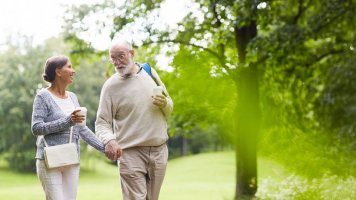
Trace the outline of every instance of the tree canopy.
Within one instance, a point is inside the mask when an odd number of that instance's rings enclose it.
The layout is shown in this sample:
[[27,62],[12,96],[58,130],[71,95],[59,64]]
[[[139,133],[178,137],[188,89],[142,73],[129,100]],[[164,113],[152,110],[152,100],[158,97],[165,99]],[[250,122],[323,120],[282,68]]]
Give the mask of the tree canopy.
[[[231,93],[223,95],[224,110],[234,110],[227,119],[223,112],[218,113],[226,121],[232,119],[230,130],[237,136],[237,196],[253,195],[256,190],[256,175],[255,148],[260,116],[262,116],[262,126],[266,129],[278,126],[286,127],[290,130],[295,128],[304,133],[345,135],[349,131],[348,137],[354,135],[352,123],[341,116],[351,116],[345,107],[351,103],[353,98],[348,93],[352,87],[347,81],[352,79],[339,79],[335,77],[352,77],[352,60],[355,56],[355,40],[354,21],[355,2],[351,0],[308,1],[304,0],[270,1],[250,0],[228,1],[188,1],[187,12],[180,22],[172,26],[161,21],[160,11],[165,5],[165,1],[123,1],[116,5],[112,0],[89,8],[85,6],[72,9],[71,13],[77,13],[74,18],[67,21],[67,33],[70,39],[81,39],[80,34],[110,27],[110,39],[126,34],[133,35],[134,41],[141,51],[162,52],[169,56],[173,56],[174,75],[179,80],[183,70],[191,77],[199,73],[206,74],[200,90],[204,93],[206,108],[214,108],[218,103],[209,94],[208,83],[218,79],[229,79],[227,90]],[[103,12],[109,13],[103,21],[98,20],[95,29],[90,29],[87,20]],[[190,95],[184,95],[185,100],[199,102]],[[186,90],[192,92],[185,84],[178,93],[182,93]],[[196,79],[189,79],[192,84],[199,83]],[[185,109],[177,112],[182,115]],[[338,133],[330,130],[337,129]],[[324,132],[326,127],[329,133]],[[341,98],[335,97],[341,94]],[[329,125],[320,126],[325,123]]]
[[[91,109],[88,115],[94,118],[97,101],[89,96],[98,96],[101,85],[105,78],[114,72],[108,61],[107,50],[100,50],[95,47],[94,40],[98,35],[105,35],[109,39],[126,36],[132,39],[137,52],[134,60],[140,62],[148,62],[159,71],[175,103],[174,113],[170,121],[170,137],[195,138],[200,137],[220,144],[228,142],[235,145],[236,153],[236,198],[254,195],[257,189],[257,146],[261,147],[259,153],[273,154],[282,149],[286,163],[290,163],[292,154],[306,162],[303,147],[316,148],[319,152],[315,155],[321,163],[331,163],[325,161],[325,156],[336,159],[333,172],[337,172],[337,163],[348,162],[354,158],[356,145],[354,93],[356,89],[353,83],[355,76],[355,18],[356,0],[299,0],[273,1],[251,0],[193,0],[181,1],[185,6],[181,16],[177,16],[177,23],[167,23],[164,19],[164,9],[169,1],[155,0],[115,1],[107,0],[102,3],[90,6],[86,5],[69,7],[65,17],[64,36],[67,43],[65,47],[59,45],[61,41],[48,41],[47,45],[33,48],[29,45],[21,48],[14,45],[0,55],[0,80],[1,94],[0,105],[2,123],[0,129],[5,139],[0,139],[0,153],[10,152],[9,157],[14,158],[12,163],[16,163],[18,159],[29,158],[29,149],[33,149],[34,139],[29,132],[29,124],[32,102],[36,89],[43,86],[40,77],[44,60],[52,53],[69,53],[74,64],[86,78],[78,78],[78,84],[73,85],[73,89],[83,91],[78,94]],[[169,64],[162,64],[162,58],[167,58]],[[97,78],[85,79],[94,73]],[[195,146],[201,145],[195,140]]]

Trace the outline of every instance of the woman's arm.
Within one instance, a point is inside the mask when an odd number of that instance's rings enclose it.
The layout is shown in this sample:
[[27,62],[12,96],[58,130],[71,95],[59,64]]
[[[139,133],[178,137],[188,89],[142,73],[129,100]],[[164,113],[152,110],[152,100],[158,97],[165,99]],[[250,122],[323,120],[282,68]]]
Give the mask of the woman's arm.
[[98,151],[103,152],[105,151],[105,149],[104,145],[96,136],[87,126],[81,126],[80,131],[79,129],[79,134],[82,139],[91,146],[98,150]]
[[31,128],[33,135],[37,136],[40,135],[47,135],[53,133],[60,132],[66,130],[71,126],[75,124],[72,121],[70,116],[63,117],[53,121],[45,122],[45,118],[46,118],[49,112],[46,105],[46,101],[40,95],[36,95],[35,100],[34,98],[32,117]]

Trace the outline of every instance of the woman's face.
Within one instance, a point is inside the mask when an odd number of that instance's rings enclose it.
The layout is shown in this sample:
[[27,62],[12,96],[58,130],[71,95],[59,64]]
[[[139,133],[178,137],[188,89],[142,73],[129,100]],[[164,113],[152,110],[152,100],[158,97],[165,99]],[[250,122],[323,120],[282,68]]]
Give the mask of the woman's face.
[[69,60],[62,68],[58,69],[56,69],[56,79],[61,82],[68,85],[72,83],[73,81],[73,77],[75,73],[75,71],[72,67],[72,65]]

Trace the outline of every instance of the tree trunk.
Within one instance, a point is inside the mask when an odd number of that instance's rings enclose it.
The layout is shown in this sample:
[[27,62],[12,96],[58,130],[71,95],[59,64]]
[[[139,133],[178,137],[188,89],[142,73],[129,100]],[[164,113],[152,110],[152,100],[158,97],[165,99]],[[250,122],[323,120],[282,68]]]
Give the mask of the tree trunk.
[[181,157],[187,154],[188,150],[188,140],[182,135],[180,139],[180,155]]
[[252,199],[257,191],[257,162],[256,147],[260,121],[259,97],[258,72],[257,66],[245,66],[245,62],[247,47],[249,43],[257,34],[256,22],[251,22],[251,24],[239,28],[235,27],[236,44],[238,49],[239,63],[238,72],[234,80],[235,80],[238,92],[237,108],[235,120],[237,137],[236,144],[236,188],[235,199]]

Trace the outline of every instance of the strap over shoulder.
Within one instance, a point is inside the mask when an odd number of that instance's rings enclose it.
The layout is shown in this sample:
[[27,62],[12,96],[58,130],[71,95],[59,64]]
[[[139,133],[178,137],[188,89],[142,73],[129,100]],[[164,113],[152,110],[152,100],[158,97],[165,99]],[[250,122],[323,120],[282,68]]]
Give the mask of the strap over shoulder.
[[148,75],[150,75],[150,76],[154,81],[156,84],[156,85],[160,85],[156,79],[153,75],[152,73],[151,66],[147,63],[143,63],[139,65],[145,70]]
[[151,76],[151,78],[153,78],[154,79],[152,75],[151,68],[151,66],[147,63],[143,63],[140,65],[147,73],[147,74]]
[[[153,75],[152,73],[151,66],[147,63],[143,63],[139,65],[146,71],[149,76],[150,74],[150,76],[156,84],[158,86],[160,86],[159,82],[157,80]],[[164,96],[168,96],[165,91],[164,93],[163,91]]]

